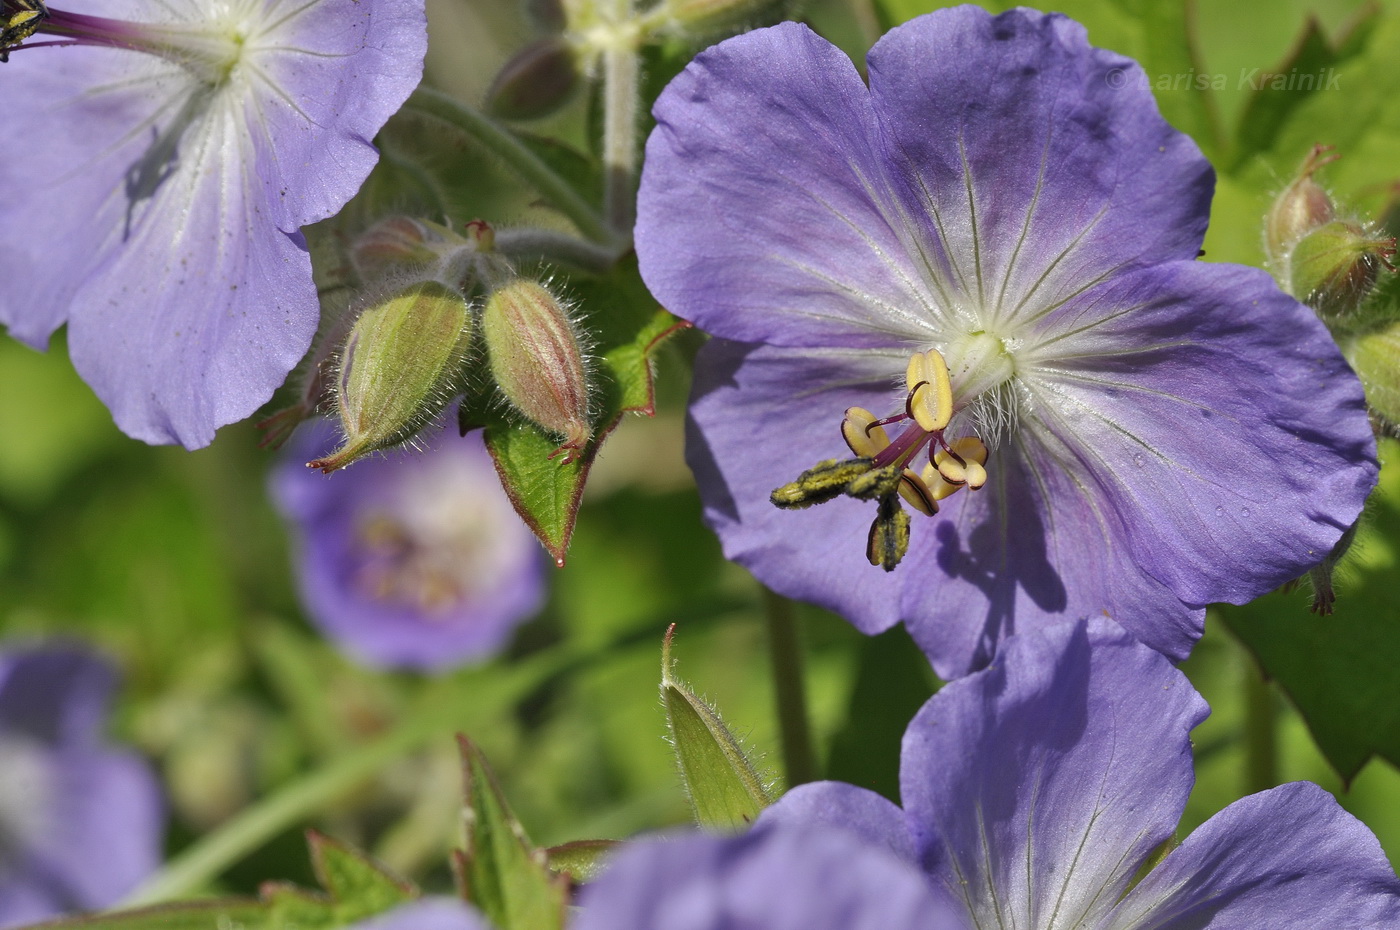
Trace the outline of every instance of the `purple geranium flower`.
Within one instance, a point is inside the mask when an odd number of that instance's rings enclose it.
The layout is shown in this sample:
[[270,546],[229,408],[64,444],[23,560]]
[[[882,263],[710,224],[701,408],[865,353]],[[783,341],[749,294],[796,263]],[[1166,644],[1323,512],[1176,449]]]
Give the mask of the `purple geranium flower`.
[[307,469],[303,463],[330,452],[338,437],[323,420],[304,432],[273,477],[273,491],[281,511],[298,529],[300,585],[306,610],[325,633],[354,655],[372,665],[428,669],[446,668],[487,656],[502,648],[515,628],[539,609],[545,596],[545,559],[542,551],[505,496],[479,433],[461,437],[448,430],[434,430],[432,447],[423,453],[405,449],[363,460],[353,468],[327,476]]
[[871,844],[848,830],[784,824],[773,827],[762,826],[738,837],[691,836],[637,841],[620,851],[606,872],[581,893],[579,914],[568,930],[905,930],[958,930],[961,925],[920,872],[879,843]]
[[1061,16],[1016,9],[997,17],[967,6],[920,17],[890,32],[869,53],[869,88],[843,54],[803,26],[789,23],[729,40],[701,54],[658,100],[642,183],[636,239],[643,277],[664,305],[716,336],[697,358],[688,455],[724,550],[778,592],[829,606],[869,633],[903,621],[945,678],[982,667],[1009,633],[1107,612],[1167,656],[1184,657],[1200,634],[1206,603],[1248,601],[1316,565],[1357,515],[1378,471],[1361,389],[1320,322],[1260,270],[1195,262],[1207,221],[1213,174],[1194,144],[1160,118],[1137,64],[1087,44],[1082,28]]
[[973,927],[1108,930],[1245,930],[1314,930],[1319,927],[1379,930],[1400,926],[1400,885],[1375,836],[1313,783],[1291,783],[1239,800],[1200,827],[1135,884],[1135,878],[1159,846],[1171,838],[1193,783],[1190,731],[1208,711],[1181,671],[1104,618],[1013,636],[990,668],[942,688],[917,714],[904,736],[901,776],[902,809],[867,790],[834,781],[798,787],[762,814],[759,823],[820,823],[848,828],[904,854],[961,903]]
[[26,924],[69,911],[92,910],[113,905],[160,865],[164,814],[158,783],[147,765],[134,754],[110,747],[101,737],[115,675],[107,664],[78,649],[50,647],[0,651],[0,928]]
[[217,427],[245,417],[266,401],[305,352],[317,327],[319,307],[301,227],[332,215],[355,193],[378,157],[369,141],[419,82],[427,40],[423,0],[69,0],[51,13],[29,45],[76,43],[71,49],[20,48],[4,66],[5,116],[0,175],[0,315],[13,336],[41,349],[66,320],[73,363],[128,434],[152,443],[208,444]]

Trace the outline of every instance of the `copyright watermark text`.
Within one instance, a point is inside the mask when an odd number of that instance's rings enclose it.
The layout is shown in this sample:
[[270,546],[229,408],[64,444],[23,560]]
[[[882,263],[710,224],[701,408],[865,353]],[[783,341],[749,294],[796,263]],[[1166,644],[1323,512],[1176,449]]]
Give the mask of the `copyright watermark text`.
[[1329,68],[1305,71],[1273,72],[1261,68],[1241,69],[1237,76],[1221,72],[1199,72],[1192,68],[1184,72],[1150,75],[1137,69],[1115,68],[1108,71],[1104,78],[1109,87],[1117,89],[1133,86],[1155,91],[1206,90],[1224,90],[1233,85],[1236,90],[1260,90],[1306,92],[1341,90],[1340,75],[1336,68]]

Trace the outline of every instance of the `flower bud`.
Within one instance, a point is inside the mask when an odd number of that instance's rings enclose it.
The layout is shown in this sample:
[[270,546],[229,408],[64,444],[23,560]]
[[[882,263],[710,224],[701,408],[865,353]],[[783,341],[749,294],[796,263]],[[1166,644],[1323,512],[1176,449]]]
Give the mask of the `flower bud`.
[[1271,263],[1278,269],[1286,268],[1290,249],[1307,233],[1333,220],[1335,216],[1333,204],[1328,194],[1313,178],[1314,173],[1322,166],[1335,160],[1338,156],[1329,154],[1331,146],[1316,145],[1304,161],[1295,179],[1277,196],[1265,219],[1265,249]]
[[1358,308],[1374,287],[1379,269],[1395,252],[1395,239],[1369,236],[1357,223],[1336,219],[1307,233],[1293,248],[1289,258],[1291,293],[1326,317],[1344,315]]
[[336,403],[345,443],[332,455],[307,463],[328,473],[343,467],[367,453],[403,442],[436,417],[456,392],[470,336],[471,319],[467,300],[459,293],[435,281],[424,281],[407,287],[367,309],[356,319],[342,351],[336,387]]
[[524,47],[507,62],[496,76],[486,94],[486,108],[492,115],[509,120],[527,120],[547,116],[568,101],[579,84],[580,72],[575,48],[563,37],[556,35],[537,40]]
[[361,281],[367,283],[381,280],[385,275],[405,270],[420,269],[433,264],[438,258],[438,250],[432,247],[442,239],[427,223],[407,216],[390,216],[372,225],[356,238],[350,249],[351,261]]
[[1343,341],[1344,354],[1363,384],[1367,403],[1373,418],[1385,432],[1394,435],[1400,426],[1400,323],[1393,323]]
[[576,460],[591,438],[587,378],[578,335],[565,307],[546,287],[534,281],[517,279],[491,292],[483,311],[481,322],[493,377],[510,403],[527,418],[546,430],[564,437],[562,444],[550,457],[565,452],[564,465]]

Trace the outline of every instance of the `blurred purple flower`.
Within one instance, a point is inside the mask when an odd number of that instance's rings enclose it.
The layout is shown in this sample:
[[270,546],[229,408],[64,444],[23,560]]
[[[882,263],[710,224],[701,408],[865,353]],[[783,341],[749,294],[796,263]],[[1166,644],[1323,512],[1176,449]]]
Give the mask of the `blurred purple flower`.
[[66,912],[92,910],[112,906],[161,864],[164,812],[158,783],[146,763],[131,752],[112,748],[102,737],[109,698],[115,683],[113,669],[90,654],[73,648],[10,648],[0,653],[0,927],[24,925]]
[[352,925],[346,930],[492,930],[491,925],[466,903],[456,899],[444,897],[427,897],[400,906],[392,910]]
[[788,824],[758,828],[737,837],[692,836],[634,841],[619,851],[605,873],[581,892],[578,912],[568,930],[904,930],[959,930],[962,926],[919,871],[879,844],[869,844],[847,830]]
[[148,442],[206,446],[217,427],[244,418],[266,401],[305,352],[318,325],[319,304],[301,228],[333,214],[356,192],[378,158],[370,140],[419,82],[426,45],[424,0],[61,0],[30,45],[73,42],[72,49],[18,49],[4,68],[5,124],[0,146],[0,319],[15,337],[40,349],[66,321],[73,364],[111,410],[122,431]]
[[338,437],[328,423],[319,422],[301,432],[272,478],[278,508],[297,530],[299,580],[304,606],[326,635],[370,665],[434,670],[456,666],[501,650],[517,626],[537,612],[544,600],[546,563],[542,551],[505,496],[479,432],[460,437],[450,430],[429,431],[436,437],[428,451],[401,450],[360,460],[354,467],[328,476],[306,468],[303,463],[330,452]]
[[[1082,28],[1064,17],[1016,9],[997,17],[968,6],[925,15],[891,31],[869,52],[869,88],[843,53],[797,23],[752,32],[705,51],[660,96],[643,174],[636,239],[643,277],[660,302],[715,336],[697,358],[688,456],[725,552],[778,592],[833,608],[869,634],[903,621],[945,679],[985,666],[1008,634],[1106,612],[1170,658],[1183,658],[1200,635],[1206,603],[1248,601],[1316,565],[1356,517],[1378,471],[1360,387],[1320,322],[1257,269],[1196,262],[1208,218],[1213,172],[1194,144],[1160,117],[1136,63],[1088,45]],[[821,460],[849,460],[853,451],[883,466],[894,484],[829,486],[830,501],[798,512],[774,508],[769,494]],[[889,568],[907,529],[909,553],[893,572],[874,567],[859,552],[876,513],[870,546]],[[933,371],[932,349],[952,373],[943,394],[933,373],[905,379],[911,358]],[[899,497],[926,511],[942,496],[940,514],[908,522]],[[982,474],[977,439],[991,450]]]
[[918,712],[904,736],[900,789],[904,809],[865,789],[833,781],[799,786],[762,814],[759,824],[821,823],[844,827],[897,851],[960,903],[972,926],[1096,930],[1254,930],[1314,930],[1319,927],[1379,930],[1400,926],[1400,883],[1373,834],[1312,783],[1287,784],[1237,801],[1196,830],[1144,876],[1137,875],[1160,845],[1171,840],[1194,781],[1189,733],[1209,712],[1182,672],[1103,618],[1012,637],[990,668],[944,687]]

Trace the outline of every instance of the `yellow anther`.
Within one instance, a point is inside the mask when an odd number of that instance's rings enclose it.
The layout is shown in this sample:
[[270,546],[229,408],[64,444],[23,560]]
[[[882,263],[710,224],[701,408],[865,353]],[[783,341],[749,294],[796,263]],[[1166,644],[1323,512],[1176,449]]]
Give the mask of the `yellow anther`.
[[906,373],[906,385],[908,392],[908,412],[926,432],[936,432],[946,428],[953,414],[953,396],[949,372],[943,356],[934,348],[926,352],[913,355],[910,359]]
[[899,489],[900,496],[914,509],[928,516],[932,516],[938,512],[938,506],[928,486],[921,476],[912,469],[906,468],[902,474]]
[[854,455],[872,458],[891,443],[883,426],[872,426],[877,420],[874,414],[864,408],[852,407],[847,409],[841,427],[842,435]]
[[950,444],[951,453],[947,450],[940,450],[933,456],[933,462],[924,467],[922,477],[934,500],[943,500],[963,486],[976,491],[984,486],[987,479],[985,465],[989,453],[984,443],[974,436],[959,438]]

